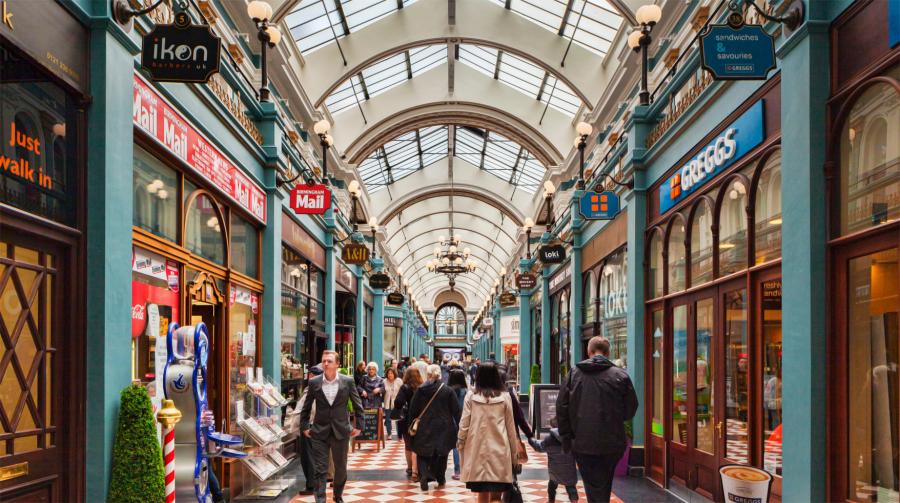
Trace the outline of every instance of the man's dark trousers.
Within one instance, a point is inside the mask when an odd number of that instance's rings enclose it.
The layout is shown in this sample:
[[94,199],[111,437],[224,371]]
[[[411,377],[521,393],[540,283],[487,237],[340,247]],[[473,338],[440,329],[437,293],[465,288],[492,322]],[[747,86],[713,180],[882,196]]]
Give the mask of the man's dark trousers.
[[585,487],[588,503],[608,503],[610,500],[615,469],[617,464],[624,454],[624,451],[615,454],[593,455],[575,453],[576,462]]
[[347,438],[338,439],[331,431],[326,438],[322,439],[313,436],[310,441],[312,447],[313,459],[315,470],[315,497],[316,503],[325,503],[327,482],[329,451],[334,462],[334,472],[333,489],[334,499],[338,500],[342,497],[342,493],[347,477],[347,463],[349,442]]
[[306,490],[313,491],[315,483],[315,470],[311,443],[311,439],[304,436],[305,435],[300,435],[300,461],[302,471],[306,480],[305,484]]

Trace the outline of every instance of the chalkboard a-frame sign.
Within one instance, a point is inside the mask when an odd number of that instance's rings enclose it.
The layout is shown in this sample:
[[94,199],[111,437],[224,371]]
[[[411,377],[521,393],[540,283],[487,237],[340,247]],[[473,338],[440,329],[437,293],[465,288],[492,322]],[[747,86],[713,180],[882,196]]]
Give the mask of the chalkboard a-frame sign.
[[383,409],[364,409],[363,414],[363,425],[355,425],[360,431],[359,435],[353,438],[353,446],[354,450],[359,449],[360,444],[365,443],[375,443],[376,449],[380,450],[385,444],[383,425]]
[[529,403],[529,418],[531,419],[533,430],[537,432],[549,433],[551,427],[551,420],[556,417],[556,403],[559,392],[560,386],[556,384],[531,384],[531,399]]

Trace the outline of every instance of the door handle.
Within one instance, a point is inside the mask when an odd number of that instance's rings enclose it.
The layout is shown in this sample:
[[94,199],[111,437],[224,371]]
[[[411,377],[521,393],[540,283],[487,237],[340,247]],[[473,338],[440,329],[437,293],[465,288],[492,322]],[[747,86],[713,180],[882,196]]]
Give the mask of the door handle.
[[720,439],[724,436],[722,434],[724,425],[722,421],[719,421],[716,426],[717,434],[718,434],[718,438]]

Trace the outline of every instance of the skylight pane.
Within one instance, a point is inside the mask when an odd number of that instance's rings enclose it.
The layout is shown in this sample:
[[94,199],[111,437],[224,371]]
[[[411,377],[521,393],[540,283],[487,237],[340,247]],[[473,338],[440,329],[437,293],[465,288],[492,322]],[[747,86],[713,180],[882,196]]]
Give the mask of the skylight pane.
[[[346,36],[340,16],[335,4],[336,0],[324,0],[328,10],[327,15],[322,5],[322,0],[314,0],[310,2],[302,2],[298,8],[287,15],[286,22],[291,28],[291,34],[304,54],[334,42],[335,36],[339,39]],[[341,5],[347,26],[351,34],[397,11],[397,0],[342,0]],[[417,0],[403,0],[404,7],[413,3]]]

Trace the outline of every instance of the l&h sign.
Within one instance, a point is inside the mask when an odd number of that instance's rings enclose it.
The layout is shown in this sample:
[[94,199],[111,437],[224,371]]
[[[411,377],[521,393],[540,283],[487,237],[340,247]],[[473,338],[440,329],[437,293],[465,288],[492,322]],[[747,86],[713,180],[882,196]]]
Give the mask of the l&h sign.
[[212,75],[219,72],[219,66],[221,47],[221,40],[213,34],[208,25],[192,25],[187,12],[178,12],[175,17],[175,23],[157,25],[142,38],[141,66],[149,72],[152,80],[159,82],[187,82],[206,83]]

